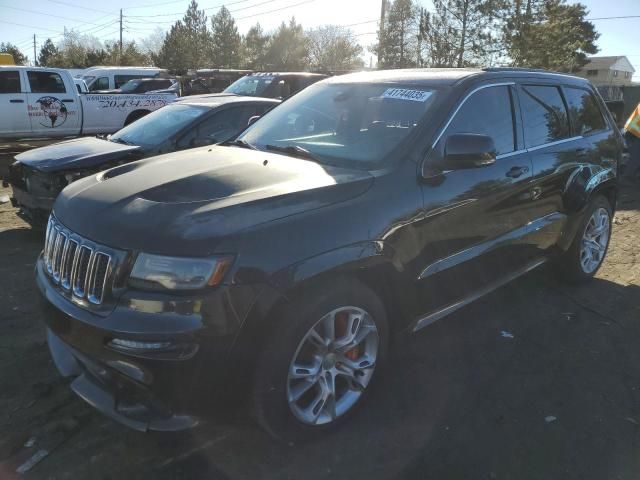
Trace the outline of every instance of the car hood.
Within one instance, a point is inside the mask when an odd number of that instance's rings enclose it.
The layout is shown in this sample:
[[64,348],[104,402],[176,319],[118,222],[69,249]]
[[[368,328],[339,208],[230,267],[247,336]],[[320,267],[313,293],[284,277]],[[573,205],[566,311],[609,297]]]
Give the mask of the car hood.
[[373,181],[372,175],[364,171],[325,166],[309,161],[278,154],[240,148],[218,146],[187,150],[127,164],[72,183],[59,196],[54,206],[54,214],[68,228],[96,242],[117,248],[177,255],[208,255],[214,253],[219,240],[278,219],[348,200],[365,192]]
[[30,150],[20,154],[15,157],[21,164],[42,172],[50,172],[81,168],[94,168],[105,162],[115,160],[139,149],[139,146],[126,145],[91,137],[70,140]]

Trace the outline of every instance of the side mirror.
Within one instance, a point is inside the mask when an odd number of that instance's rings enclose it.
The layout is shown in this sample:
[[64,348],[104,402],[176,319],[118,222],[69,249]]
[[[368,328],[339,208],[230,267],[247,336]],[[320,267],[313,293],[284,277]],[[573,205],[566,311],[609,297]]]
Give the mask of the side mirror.
[[248,121],[247,126],[249,126],[256,122],[262,116],[258,115],[257,115],[250,117]]
[[446,139],[443,166],[445,170],[452,170],[476,168],[492,165],[496,160],[496,150],[494,142],[490,136],[478,134],[463,133],[451,135]]

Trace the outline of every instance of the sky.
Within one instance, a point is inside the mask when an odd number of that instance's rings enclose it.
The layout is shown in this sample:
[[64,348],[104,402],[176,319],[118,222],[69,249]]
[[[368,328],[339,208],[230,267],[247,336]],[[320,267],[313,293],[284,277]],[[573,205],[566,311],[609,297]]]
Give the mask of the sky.
[[[18,45],[26,55],[33,58],[33,35],[36,35],[37,51],[48,36],[56,42],[61,39],[65,28],[96,36],[101,40],[117,40],[119,33],[119,8],[123,9],[124,39],[139,41],[149,36],[158,28],[168,30],[172,23],[183,16],[190,0],[131,0],[121,2],[99,2],[95,3],[77,0],[0,0],[0,42],[8,41]],[[283,21],[293,16],[306,28],[327,24],[349,25],[365,48],[374,43],[381,0],[199,0],[199,5],[210,16],[216,12],[222,4],[226,5],[236,19],[240,33],[244,33],[258,20],[266,31],[274,29]],[[640,81],[640,42],[632,42],[633,35],[640,27],[640,0],[581,0],[589,8],[589,14],[601,35],[598,41],[599,55],[626,55],[638,71],[633,80]],[[425,8],[431,9],[430,0],[419,0]],[[635,15],[639,17],[597,20],[602,17],[626,17]],[[366,58],[367,64],[371,55],[367,52]]]

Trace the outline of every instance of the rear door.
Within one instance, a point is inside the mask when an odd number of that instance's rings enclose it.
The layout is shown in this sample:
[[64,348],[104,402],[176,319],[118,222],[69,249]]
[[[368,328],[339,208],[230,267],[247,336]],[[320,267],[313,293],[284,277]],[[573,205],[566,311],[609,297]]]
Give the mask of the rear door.
[[527,258],[525,240],[528,230],[529,218],[524,208],[529,200],[528,192],[531,175],[531,162],[523,147],[518,108],[512,83],[502,83],[481,86],[470,93],[462,102],[434,146],[427,160],[436,166],[443,158],[447,139],[451,134],[467,133],[488,135],[494,140],[497,153],[496,163],[485,167],[448,171],[424,182],[423,189],[424,203],[424,219],[420,223],[421,264],[420,285],[427,308],[440,307],[462,299],[523,267]]
[[31,129],[34,136],[59,136],[76,135],[80,132],[81,120],[81,107],[76,88],[73,84],[67,85],[60,73],[54,71],[38,70],[26,70],[28,89],[27,97],[29,116],[31,124]]
[[560,84],[550,83],[538,82],[523,82],[518,88],[523,124],[525,146],[529,152],[533,166],[533,174],[531,188],[531,200],[528,209],[533,222],[530,243],[538,255],[556,245],[566,225],[567,214],[563,199],[568,181],[578,165],[584,152],[583,138],[580,132],[572,131],[566,102]]
[[19,137],[30,134],[31,126],[27,109],[27,96],[24,81],[20,70],[3,69],[0,72],[0,135],[5,137],[14,136]]

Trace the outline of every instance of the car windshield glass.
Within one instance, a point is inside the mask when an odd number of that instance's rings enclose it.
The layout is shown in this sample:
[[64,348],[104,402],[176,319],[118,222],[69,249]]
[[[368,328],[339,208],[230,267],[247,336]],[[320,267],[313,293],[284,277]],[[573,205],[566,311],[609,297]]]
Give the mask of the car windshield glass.
[[232,84],[223,91],[226,93],[233,93],[238,95],[261,96],[263,93],[271,84],[276,78],[272,76],[245,76]]
[[95,76],[91,75],[86,75],[81,77],[86,83],[88,85],[90,84],[92,80],[96,78]]
[[131,80],[121,86],[121,91],[124,92],[131,92],[135,90],[142,82],[141,80]]
[[159,145],[170,137],[210,110],[206,107],[188,105],[169,105],[153,112],[125,127],[110,137],[111,141],[141,146],[143,148],[152,148]]
[[386,156],[406,138],[426,115],[437,93],[429,87],[385,84],[337,84],[325,83],[311,86],[276,108],[249,128],[239,139],[261,149],[277,147],[293,149],[300,147],[320,162],[331,165],[370,169],[382,167]]

